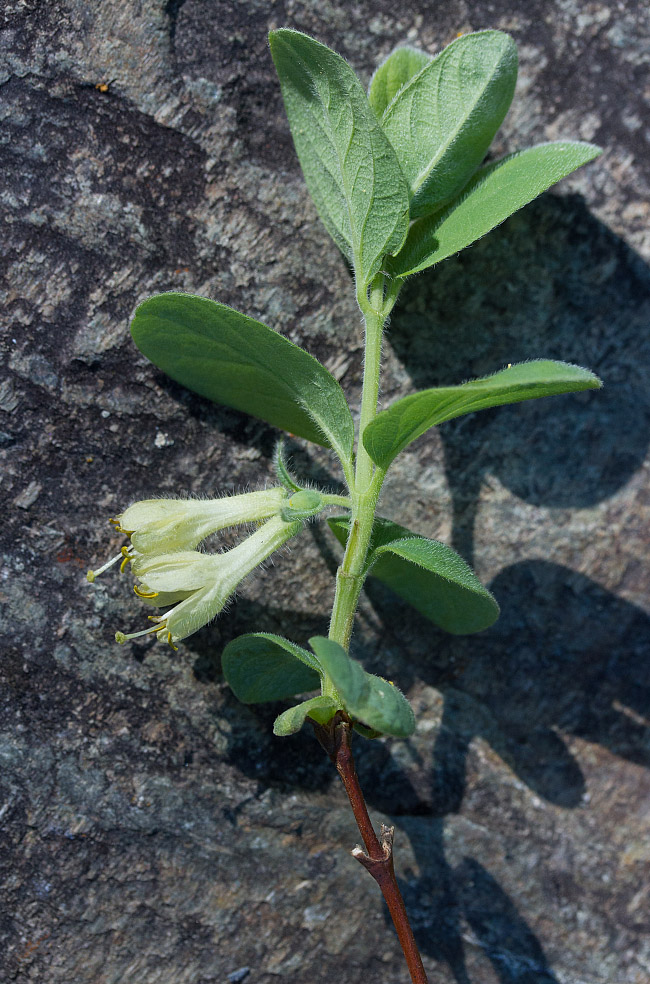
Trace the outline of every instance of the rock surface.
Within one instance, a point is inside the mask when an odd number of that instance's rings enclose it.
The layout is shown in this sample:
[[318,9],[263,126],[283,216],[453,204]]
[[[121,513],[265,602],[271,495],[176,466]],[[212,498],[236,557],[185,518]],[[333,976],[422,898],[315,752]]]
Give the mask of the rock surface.
[[[299,172],[266,44],[268,28],[287,25],[312,33],[347,56],[365,80],[396,42],[411,41],[434,53],[459,32],[497,26],[514,34],[522,59],[517,97],[494,148],[500,153],[541,140],[578,136],[602,144],[604,155],[459,257],[408,285],[390,330],[383,398],[387,402],[417,386],[454,382],[538,355],[592,366],[607,382],[603,392],[513,407],[449,423],[408,450],[389,481],[383,511],[411,528],[456,543],[495,592],[504,613],[493,630],[465,639],[443,637],[381,587],[370,588],[359,619],[355,654],[407,690],[420,720],[412,741],[358,742],[358,767],[376,818],[396,823],[397,867],[432,984],[642,984],[649,979],[650,651],[650,355],[648,13],[634,2],[530,1],[347,4],[336,0],[99,0],[5,0],[0,16],[4,366],[0,389],[0,448],[6,509],[2,533],[3,656],[0,661],[1,979],[42,984],[206,984],[214,981],[407,982],[407,973],[375,886],[346,852],[358,838],[340,788],[310,734],[279,740],[270,733],[277,707],[239,706],[220,676],[218,654],[230,637],[255,627],[301,640],[325,628],[335,550],[323,527],[313,526],[293,552],[244,588],[238,606],[174,653],[156,644],[113,645],[114,630],[138,625],[140,605],[117,575],[87,586],[83,573],[119,546],[105,519],[139,497],[259,486],[272,479],[273,429],[233,411],[215,407],[172,384],[133,350],[127,324],[137,301],[171,288],[213,296],[267,322],[323,360],[357,401],[360,384],[361,331],[345,265],[317,219]],[[312,479],[335,477],[326,453],[298,447],[295,462]]]

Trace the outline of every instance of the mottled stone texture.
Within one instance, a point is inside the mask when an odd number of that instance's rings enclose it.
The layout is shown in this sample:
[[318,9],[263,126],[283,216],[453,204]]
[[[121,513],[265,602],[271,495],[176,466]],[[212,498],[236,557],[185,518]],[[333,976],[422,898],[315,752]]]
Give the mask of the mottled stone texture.
[[[139,603],[117,574],[87,586],[83,572],[118,547],[105,519],[138,497],[258,486],[271,479],[272,428],[193,396],[167,380],[133,350],[127,324],[137,301],[170,287],[210,295],[262,319],[318,355],[357,401],[360,383],[360,323],[345,265],[318,221],[298,171],[266,43],[268,28],[286,24],[312,33],[347,55],[366,81],[379,59],[406,38],[434,52],[458,33],[489,26],[509,30],[519,43],[521,70],[515,105],[496,141],[497,153],[546,139],[579,136],[603,144],[603,156],[471,249],[409,285],[389,331],[384,401],[421,386],[456,381],[537,355],[593,366],[607,382],[603,392],[502,409],[451,423],[409,448],[388,483],[383,512],[414,528],[457,544],[491,585],[503,608],[498,625],[477,638],[445,638],[379,586],[370,589],[361,611],[354,654],[400,683],[413,700],[420,724],[412,741],[358,742],[359,769],[376,817],[396,823],[397,869],[433,984],[644,984],[650,977],[648,914],[650,538],[650,241],[648,237],[648,10],[635,1],[513,0],[351,4],[335,0],[3,0],[0,65],[3,351],[0,426],[4,494],[0,754],[1,980],[47,984],[202,984],[219,981],[398,984],[408,978],[376,887],[346,852],[358,839],[341,792],[312,736],[273,739],[270,725],[279,708],[239,706],[219,675],[219,650],[232,635],[258,627],[302,640],[325,628],[336,550],[323,526],[311,526],[298,547],[244,589],[233,611],[174,652],[153,643],[116,647],[113,632],[142,625]],[[337,478],[326,453],[298,447],[295,464],[313,479]]]

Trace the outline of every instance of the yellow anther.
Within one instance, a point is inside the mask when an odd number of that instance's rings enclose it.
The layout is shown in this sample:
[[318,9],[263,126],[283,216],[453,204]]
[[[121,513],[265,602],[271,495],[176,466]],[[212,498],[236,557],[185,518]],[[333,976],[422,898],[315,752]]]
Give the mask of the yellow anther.
[[146,592],[141,589],[138,585],[134,585],[134,591],[139,598],[146,599],[151,599],[157,597],[159,593],[155,591],[151,592]]
[[175,646],[172,641],[172,637],[171,632],[168,632],[168,634],[167,639],[168,643],[174,651],[178,651],[178,647]]

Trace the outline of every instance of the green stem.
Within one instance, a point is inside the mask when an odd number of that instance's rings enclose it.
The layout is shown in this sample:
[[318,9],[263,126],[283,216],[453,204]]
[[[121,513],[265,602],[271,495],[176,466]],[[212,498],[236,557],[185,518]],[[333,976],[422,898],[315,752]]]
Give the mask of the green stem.
[[384,311],[384,276],[380,273],[372,283],[369,298],[360,295],[359,300],[365,323],[364,369],[355,483],[358,492],[363,492],[371,483],[373,471],[373,462],[362,443],[362,436],[366,427],[376,417],[378,400],[383,328],[387,315]]
[[337,572],[335,596],[328,635],[347,650],[349,646],[359,597],[366,574],[366,560],[370,543],[376,508],[385,472],[374,465],[363,444],[363,432],[377,414],[383,331],[388,316],[396,300],[401,284],[400,280],[391,282],[386,290],[386,277],[381,273],[376,276],[371,285],[369,295],[360,292],[358,298],[365,324],[364,372],[356,469],[353,484],[350,489],[352,504],[349,533],[343,560]]
[[348,496],[328,493],[321,493],[321,498],[325,506],[340,506],[346,509],[352,509],[352,504],[351,500]]

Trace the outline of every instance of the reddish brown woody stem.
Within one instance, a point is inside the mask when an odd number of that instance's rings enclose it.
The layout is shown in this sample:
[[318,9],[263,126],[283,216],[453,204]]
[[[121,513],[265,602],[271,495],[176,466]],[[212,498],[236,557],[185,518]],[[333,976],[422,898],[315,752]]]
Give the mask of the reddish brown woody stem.
[[316,736],[336,767],[345,787],[366,851],[357,845],[351,853],[366,869],[378,884],[390,912],[407,964],[413,984],[429,984],[396,879],[393,864],[393,838],[394,828],[382,824],[380,841],[371,822],[355,768],[351,745],[351,721],[340,711],[326,727],[313,723]]

